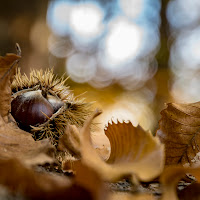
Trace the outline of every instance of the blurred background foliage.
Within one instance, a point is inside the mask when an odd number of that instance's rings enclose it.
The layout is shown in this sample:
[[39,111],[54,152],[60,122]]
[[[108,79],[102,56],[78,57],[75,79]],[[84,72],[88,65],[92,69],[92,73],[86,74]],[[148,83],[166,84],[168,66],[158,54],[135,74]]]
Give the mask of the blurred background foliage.
[[24,0],[16,1],[1,1],[0,12],[0,54],[3,55],[8,52],[15,52],[14,46],[17,41],[21,45],[23,59],[19,63],[23,73],[29,73],[32,68],[43,69],[54,67],[55,74],[70,76],[68,83],[75,94],[79,95],[87,91],[87,93],[82,95],[88,101],[95,101],[94,106],[102,109],[103,113],[99,119],[103,127],[109,120],[129,120],[135,125],[139,124],[155,133],[160,116],[160,112],[164,107],[166,102],[190,102],[199,101],[200,97],[199,91],[200,81],[198,77],[200,70],[200,0],[194,0],[161,0],[55,0],[34,0],[30,1]]

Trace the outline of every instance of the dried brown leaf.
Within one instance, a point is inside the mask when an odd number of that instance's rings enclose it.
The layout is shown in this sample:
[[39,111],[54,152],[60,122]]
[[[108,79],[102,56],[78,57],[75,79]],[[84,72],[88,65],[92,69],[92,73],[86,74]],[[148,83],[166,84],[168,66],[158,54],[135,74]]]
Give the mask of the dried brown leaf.
[[187,104],[183,104],[169,103],[167,108],[161,112],[162,117],[159,123],[159,129],[157,130],[157,134],[161,141],[161,142],[165,144],[166,160],[166,165],[182,163],[180,164],[190,163],[191,165],[193,159],[200,150],[200,133],[199,135],[200,129],[200,104],[198,101],[197,103]]
[[93,169],[92,168],[85,165],[81,162],[79,161],[77,165],[75,167],[76,174],[75,178],[75,182],[79,185],[86,187],[86,188],[92,195],[93,199],[98,200],[98,199],[105,200],[108,198],[108,192],[99,174]]
[[1,116],[0,117],[0,158],[17,158],[21,160],[25,163],[31,165],[48,163],[53,162],[52,153],[53,155],[54,148],[49,142],[48,140],[39,141],[35,141],[30,134],[16,127],[14,124],[10,123],[5,123]]
[[71,153],[71,154],[77,156],[75,157],[80,157],[81,154],[80,149],[80,140],[79,136],[80,134],[78,128],[74,125],[68,125],[66,128],[64,133],[62,137],[59,138],[58,149],[62,151],[66,151],[65,150]]
[[[145,132],[141,127],[133,127],[131,123],[127,124],[125,123],[112,125],[108,128],[106,133],[111,143],[111,154],[108,160],[109,164],[102,160],[94,149],[91,143],[90,130],[90,126],[92,121],[94,117],[101,113],[97,110],[86,122],[84,126],[81,130],[81,145],[82,161],[93,168],[100,173],[104,180],[113,181],[117,180],[126,175],[132,174],[133,176],[137,175],[141,181],[147,181],[151,180],[160,174],[163,168],[164,160],[164,150],[163,146],[158,139],[153,137],[149,132]],[[139,145],[134,146],[137,142]]]
[[107,147],[106,145],[102,147],[97,147],[95,148],[100,157],[104,160],[108,160],[110,153],[110,147]]
[[[101,180],[99,176],[92,170],[86,166],[81,164],[77,169],[77,174],[75,179],[67,179],[69,178],[53,175],[37,173],[30,169],[25,167],[19,160],[13,159],[5,160],[0,158],[0,184],[9,189],[13,194],[19,193],[28,198],[33,199],[66,199],[77,200],[81,199],[94,200],[107,200],[107,193]],[[88,184],[88,180],[95,181],[95,184]]]
[[81,160],[76,158],[71,155],[66,155],[63,160],[62,163],[62,169],[64,172],[73,173],[71,174],[76,174],[75,168],[76,168],[77,165],[78,167],[81,162]]
[[179,192],[178,195],[179,199],[184,200],[196,200],[200,199],[200,183],[192,183],[192,184],[188,186]]
[[141,194],[133,195],[125,193],[120,192],[112,194],[109,200],[155,200],[155,197],[153,195],[147,194]]
[[108,125],[107,129],[105,131],[106,136],[108,137],[111,144],[111,153],[109,158],[107,162],[110,164],[127,163],[133,163],[133,165],[136,165],[134,171],[142,180],[145,180],[147,176],[151,179],[155,177],[161,173],[163,168],[164,152],[163,145],[161,145],[157,137],[153,137],[151,133],[143,130],[141,126],[134,127],[131,122],[127,123],[123,122],[124,123],[116,123],[118,124],[113,123]]
[[[65,132],[63,136],[59,138],[58,146],[58,150],[62,152],[58,152],[58,157],[61,159],[59,159],[62,163],[63,170],[70,172],[74,172],[75,168],[74,170],[73,164],[76,160],[77,163],[78,161],[81,157],[80,134],[80,129],[73,125],[68,125],[65,130]],[[93,145],[96,150],[101,157],[105,160],[107,160],[110,152],[110,146],[108,149],[109,143],[107,146],[102,144],[104,143],[106,138],[107,140],[107,144],[108,139],[104,133],[103,137],[100,135],[95,135],[94,133],[92,140]],[[100,146],[99,144],[100,142],[101,144]],[[65,152],[64,154],[62,153]]]
[[161,180],[160,178],[163,187],[163,191],[162,200],[178,200],[178,197],[176,192],[177,188],[177,185],[181,178],[185,178],[184,177],[186,173],[192,174],[196,178],[199,183],[200,179],[200,167],[184,167],[180,166],[176,165],[178,166],[172,166],[166,167],[161,176]]
[[8,120],[8,115],[10,111],[11,105],[11,81],[13,74],[14,76],[15,69],[17,65],[17,62],[20,58],[21,57],[15,54],[6,54],[5,58],[0,56],[0,89],[1,93],[0,98],[0,114],[5,121],[7,122]]

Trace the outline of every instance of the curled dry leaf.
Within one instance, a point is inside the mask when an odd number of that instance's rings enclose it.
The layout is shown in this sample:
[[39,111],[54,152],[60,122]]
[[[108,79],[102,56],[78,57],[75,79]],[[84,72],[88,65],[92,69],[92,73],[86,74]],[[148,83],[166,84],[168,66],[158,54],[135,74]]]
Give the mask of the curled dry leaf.
[[[55,175],[37,173],[32,170],[25,167],[19,160],[15,159],[3,160],[5,159],[0,159],[0,184],[5,187],[9,189],[13,194],[19,193],[25,197],[27,197],[30,199],[66,199],[77,200],[81,199],[94,200],[107,200],[107,192],[104,188],[104,185],[99,176],[92,170],[86,166],[81,164],[77,169],[77,174],[75,179],[68,179],[68,178]],[[92,180],[95,181],[95,184],[88,184],[88,180]]]
[[108,137],[111,144],[111,153],[109,159],[106,161],[110,164],[131,163],[133,166],[134,173],[138,175],[143,181],[150,180],[158,175],[162,172],[164,160],[164,149],[162,144],[160,144],[158,137],[153,137],[151,133],[143,130],[141,126],[134,127],[131,122],[127,123],[123,122],[124,123],[119,123],[115,124],[114,122],[108,125],[107,129],[105,131],[106,136]]
[[[73,166],[74,162],[79,162],[81,157],[80,134],[80,129],[78,128],[74,125],[67,125],[67,126],[64,133],[62,137],[59,138],[58,147],[57,158],[61,161],[63,170],[70,172],[74,172],[74,170],[75,170]],[[94,147],[100,156],[105,160],[107,160],[110,152],[109,150],[110,148],[110,144],[106,145],[101,145],[105,143],[102,142],[109,143],[109,142],[105,141],[105,139],[109,140],[108,139],[104,134],[103,137],[99,135],[91,135],[93,136],[92,141],[92,143]]]
[[169,103],[167,108],[161,112],[162,117],[159,123],[159,128],[157,131],[157,136],[160,138],[161,142],[165,144],[166,158],[166,165],[182,163],[180,164],[191,163],[196,155],[200,150],[200,133],[199,135],[200,129],[200,102],[189,104],[183,104]]
[[170,166],[166,167],[161,176],[161,183],[163,187],[163,191],[162,200],[178,200],[177,193],[176,194],[177,186],[177,185],[181,178],[185,178],[184,177],[186,173],[192,174],[196,178],[199,183],[200,179],[200,167],[193,167],[195,168],[189,167],[184,167],[180,166],[176,165],[178,166]]
[[6,54],[5,58],[0,56],[0,89],[1,93],[0,98],[0,114],[5,121],[8,121],[8,115],[10,111],[11,105],[11,80],[13,76],[16,69],[17,64],[19,59],[20,59],[20,56],[13,54]]
[[74,156],[79,158],[81,154],[80,149],[80,139],[79,135],[80,135],[78,128],[74,125],[70,125],[70,123],[66,128],[64,134],[59,139],[58,145],[58,149],[62,151],[69,151],[70,154],[74,155]]
[[74,173],[75,171],[73,163],[75,162],[79,164],[81,156],[80,147],[80,133],[78,128],[74,125],[67,125],[67,126],[63,135],[59,138],[57,151],[56,154],[57,161],[58,159],[61,164],[61,166],[64,171],[70,173]]
[[131,123],[126,124],[126,123],[117,124],[109,125],[106,132],[111,144],[111,154],[109,159],[107,163],[100,158],[98,154],[94,149],[91,143],[90,130],[90,126],[93,118],[101,113],[97,110],[86,122],[84,126],[81,130],[81,145],[82,161],[93,168],[100,173],[104,180],[115,181],[126,175],[132,174],[133,176],[137,175],[141,181],[149,181],[158,176],[161,172],[163,168],[164,160],[164,150],[163,146],[158,139],[153,137],[149,132],[145,132],[141,127],[133,127]]

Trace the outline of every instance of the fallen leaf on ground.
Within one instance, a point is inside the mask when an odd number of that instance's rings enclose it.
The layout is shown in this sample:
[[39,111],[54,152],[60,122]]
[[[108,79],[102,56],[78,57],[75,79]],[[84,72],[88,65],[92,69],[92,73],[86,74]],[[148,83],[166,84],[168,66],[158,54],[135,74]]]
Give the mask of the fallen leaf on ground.
[[47,162],[50,163],[54,161],[53,157],[54,148],[50,143],[48,140],[39,141],[35,141],[32,137],[32,135],[16,127],[11,123],[5,123],[1,116],[0,117],[0,158],[17,158],[21,160],[28,165],[43,164]]
[[95,149],[99,155],[103,160],[108,160],[110,153],[110,147],[104,146],[102,147],[96,147]]
[[178,195],[179,199],[184,200],[196,200],[200,199],[200,183],[192,183],[192,184],[188,186],[179,192]]
[[76,184],[80,185],[87,188],[86,189],[92,194],[93,199],[97,200],[99,199],[106,200],[108,197],[108,191],[105,186],[101,176],[93,169],[92,168],[85,165],[81,162],[78,162],[78,165],[75,166],[76,176],[75,175],[75,180]]
[[162,200],[178,200],[177,192],[177,185],[181,178],[184,178],[185,174],[188,173],[192,175],[196,178],[199,183],[200,179],[200,167],[186,167],[180,166],[176,165],[178,166],[170,166],[166,167],[162,174],[161,173],[161,178],[160,178],[162,186],[163,186],[163,191]]
[[125,123],[109,125],[107,129],[106,134],[110,141],[111,145],[111,154],[109,158],[107,163],[101,159],[97,152],[94,149],[91,142],[90,130],[90,126],[93,118],[101,113],[97,110],[85,123],[83,127],[80,132],[81,140],[81,147],[82,161],[97,171],[102,176],[104,180],[111,181],[115,181],[119,179],[124,176],[132,174],[134,176],[138,176],[140,180],[144,181],[148,181],[158,176],[161,172],[163,168],[164,162],[164,149],[163,145],[159,142],[158,138],[154,137],[148,132],[144,131],[141,127],[135,127],[130,123],[127,124]]
[[198,101],[197,103],[187,104],[183,104],[169,103],[167,108],[161,112],[162,117],[159,123],[159,128],[157,131],[157,136],[160,138],[161,142],[165,144],[166,160],[166,165],[176,164],[181,163],[181,164],[190,163],[190,165],[196,155],[200,150],[200,104]]
[[135,193],[135,195],[119,192],[117,193],[112,194],[109,200],[155,200],[155,197],[153,195],[147,194],[140,194],[136,195]]
[[108,138],[105,134],[104,130],[105,126],[102,126],[102,128],[98,127],[97,129],[93,131],[92,129],[91,134],[91,139],[93,146],[96,150],[100,156],[103,160],[107,160],[109,158],[110,152],[110,143]]
[[134,166],[134,173],[138,175],[142,180],[151,179],[157,176],[162,172],[164,159],[164,150],[163,145],[161,145],[157,137],[153,137],[151,133],[143,130],[141,126],[134,127],[131,122],[127,123],[123,122],[123,123],[118,122],[117,124],[113,123],[108,125],[107,130],[106,128],[105,133],[109,140],[111,144],[111,153],[107,163],[111,164],[130,163]]
[[76,157],[79,157],[79,159],[81,155],[80,148],[80,140],[79,136],[80,134],[78,128],[74,125],[67,125],[67,126],[63,135],[59,138],[58,149],[62,151],[67,151]]
[[10,111],[11,105],[11,82],[12,76],[13,76],[16,69],[17,63],[17,62],[20,58],[21,57],[15,54],[6,54],[5,58],[0,56],[0,89],[1,93],[0,98],[0,114],[2,117],[7,123],[8,119],[8,115]]
[[[30,169],[25,167],[19,160],[15,159],[7,159],[9,160],[0,159],[0,184],[7,188],[14,194],[20,193],[22,196],[27,197],[31,199],[66,199],[77,200],[81,199],[94,200],[106,200],[108,195],[103,183],[98,175],[91,169],[86,166],[81,164],[77,169],[77,176],[73,179],[69,179],[65,177],[56,175],[45,174],[37,173]],[[92,182],[88,183],[88,180],[96,182],[93,185]]]
[[[80,129],[78,128],[74,125],[68,125],[63,136],[59,138],[58,146],[58,150],[61,152],[57,152],[58,156],[57,156],[60,161],[62,164],[63,171],[64,170],[68,172],[74,172],[74,169],[73,164],[76,160],[77,163],[81,158],[81,153],[80,134]],[[96,143],[103,143],[101,142],[105,141],[105,137],[108,141],[108,139],[104,134],[102,138],[101,135],[91,135],[93,136],[92,140],[92,144],[100,156],[101,158],[102,156],[103,160],[107,160],[109,156],[110,152],[110,145],[100,145]],[[98,141],[96,140],[101,140],[103,137],[103,141]],[[64,154],[62,153],[65,152]]]

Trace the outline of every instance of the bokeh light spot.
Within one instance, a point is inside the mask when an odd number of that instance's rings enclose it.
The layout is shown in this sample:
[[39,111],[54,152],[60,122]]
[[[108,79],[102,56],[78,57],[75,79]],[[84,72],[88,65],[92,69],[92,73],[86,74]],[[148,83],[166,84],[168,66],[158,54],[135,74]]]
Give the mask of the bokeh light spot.
[[82,37],[89,39],[96,37],[101,33],[103,27],[102,23],[103,17],[103,11],[97,6],[94,4],[87,3],[83,4],[79,4],[73,7],[70,14],[69,21],[69,25],[72,30],[77,36]]
[[82,83],[86,82],[90,80],[95,76],[97,64],[96,63],[96,59],[93,57],[82,53],[78,53],[73,55],[67,60],[66,65],[67,71],[70,76],[71,79],[77,82]]
[[142,31],[140,27],[133,23],[132,23],[126,19],[122,18],[117,18],[119,19],[113,20],[108,33],[105,39],[105,58],[109,64],[115,68],[116,65],[119,65],[124,64],[129,62],[135,58],[139,50],[141,44],[142,36]]
[[69,33],[69,29],[68,25],[69,21],[69,16],[71,9],[72,4],[71,6],[67,1],[51,1],[48,8],[47,16],[47,20],[48,24],[52,30],[55,34],[60,36],[64,36]]
[[199,9],[200,5],[200,1],[198,0],[192,0],[194,1],[188,0],[183,0],[185,1],[179,0],[174,0],[169,2],[167,10],[167,17],[172,27],[179,29],[180,28],[185,27],[194,23],[198,22],[200,15]]
[[141,12],[144,5],[142,4],[144,4],[143,0],[120,0],[119,2],[120,6],[125,14],[129,17],[134,18],[138,17],[138,16]]
[[73,54],[75,50],[71,41],[69,38],[65,39],[55,37],[54,35],[50,35],[48,39],[48,48],[51,54],[59,58],[65,58]]

